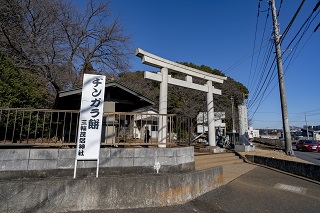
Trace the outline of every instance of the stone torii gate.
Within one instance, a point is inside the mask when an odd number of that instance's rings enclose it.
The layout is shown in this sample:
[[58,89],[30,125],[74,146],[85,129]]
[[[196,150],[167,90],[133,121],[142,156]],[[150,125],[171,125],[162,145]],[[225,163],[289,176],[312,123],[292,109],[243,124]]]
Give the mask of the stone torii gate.
[[[149,65],[161,69],[161,72],[156,73],[148,72],[144,72],[144,78],[160,82],[159,114],[167,114],[167,100],[168,84],[189,88],[205,92],[207,93],[207,100],[208,122],[208,130],[209,146],[216,146],[215,133],[214,115],[214,111],[213,94],[221,95],[221,90],[215,89],[211,82],[224,83],[222,82],[228,78],[226,77],[215,75],[173,62],[157,56],[147,52],[139,48],[136,48],[135,55],[141,58],[143,64]],[[167,121],[165,115],[163,119],[159,119],[158,139],[159,147],[166,147],[166,143]],[[172,78],[168,73],[169,70],[175,72],[179,72],[187,75],[185,81],[178,79]],[[192,77],[203,79],[207,81],[207,83],[203,85],[197,84],[192,82]]]

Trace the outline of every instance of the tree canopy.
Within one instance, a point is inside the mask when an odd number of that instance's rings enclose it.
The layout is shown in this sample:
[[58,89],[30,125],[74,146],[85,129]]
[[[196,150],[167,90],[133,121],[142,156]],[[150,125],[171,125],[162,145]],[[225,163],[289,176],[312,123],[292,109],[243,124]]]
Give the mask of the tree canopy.
[[130,36],[126,35],[125,30],[120,23],[118,19],[112,17],[111,15],[108,1],[100,1],[88,0],[85,8],[81,10],[75,6],[74,1],[68,0],[2,0],[0,6],[0,54],[11,59],[15,66],[25,69],[41,77],[45,81],[49,83],[56,93],[60,90],[68,89],[79,86],[82,78],[82,74],[87,72],[86,68],[93,69],[98,73],[108,75],[129,69],[129,56],[133,51],[129,48]]
[[47,104],[47,90],[44,85],[40,78],[26,70],[22,70],[14,66],[14,64],[8,59],[0,55],[0,107],[19,108],[44,108]]
[[[206,94],[200,91],[171,85],[168,86],[168,113],[178,114],[180,115],[189,116],[195,119],[199,111],[207,111],[206,104]],[[214,110],[224,112],[226,113],[226,122],[229,130],[231,129],[232,121],[231,97],[233,97],[235,104],[235,112],[237,109],[237,105],[242,104],[249,92],[247,88],[242,84],[229,77],[223,84],[214,83],[214,87],[222,90],[222,95],[214,95]],[[135,72],[124,72],[118,75],[118,79],[116,79],[153,100],[158,105],[160,83],[148,79],[144,79],[142,70]],[[181,62],[181,64],[197,69],[213,74],[221,76],[225,76],[220,70],[214,69],[204,65],[199,66],[192,63]],[[178,73],[172,73],[171,71],[170,75],[175,78],[184,79],[185,75]],[[195,83],[205,84],[206,81],[194,78]]]
[[[102,74],[108,77],[117,77],[117,80],[134,89],[158,103],[159,93],[159,83],[143,78],[143,71],[129,72],[129,59],[133,52],[130,46],[130,38],[118,19],[112,16],[108,1],[87,0],[85,8],[77,8],[73,0],[2,0],[0,6],[0,107],[29,107],[38,108],[51,106],[59,90],[71,89],[81,86],[83,73],[89,73]],[[199,111],[206,111],[206,94],[199,91],[169,85],[168,98],[168,113],[174,113],[195,118]],[[235,106],[242,103],[248,94],[248,89],[242,84],[229,77],[223,84],[214,84],[214,87],[222,90],[222,96],[214,95],[214,111],[226,111],[227,125],[231,124],[231,95],[235,101]],[[205,65],[199,66],[195,64],[186,62],[180,62],[181,64],[216,75],[225,76],[220,70],[211,68]],[[170,73],[173,77],[183,79],[185,75],[177,73]],[[195,83],[205,84],[203,80],[194,78]]]

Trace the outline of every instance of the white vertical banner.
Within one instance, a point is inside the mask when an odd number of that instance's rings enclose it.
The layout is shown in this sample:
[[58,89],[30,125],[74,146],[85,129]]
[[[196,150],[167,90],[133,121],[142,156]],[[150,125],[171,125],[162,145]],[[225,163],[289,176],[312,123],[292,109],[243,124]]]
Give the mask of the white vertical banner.
[[76,160],[99,160],[99,155],[101,140],[102,123],[103,113],[104,98],[105,88],[105,76],[100,75],[84,74],[82,92],[80,113],[79,122],[77,141]]

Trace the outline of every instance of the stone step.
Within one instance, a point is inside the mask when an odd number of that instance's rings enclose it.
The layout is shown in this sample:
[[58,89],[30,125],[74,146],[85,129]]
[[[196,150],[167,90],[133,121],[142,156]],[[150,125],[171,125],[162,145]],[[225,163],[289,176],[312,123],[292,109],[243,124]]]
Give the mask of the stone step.
[[241,159],[233,153],[229,153],[211,154],[201,154],[195,153],[194,159],[195,163],[195,169],[197,170],[201,170],[209,168],[215,167],[215,166],[236,164],[243,163],[243,160]]
[[215,162],[199,163],[195,163],[195,169],[197,170],[201,170],[214,167],[218,166],[222,166],[229,165],[240,164],[244,162],[240,159],[236,161],[235,160],[223,161],[219,162]]
[[236,156],[232,156],[232,157],[214,158],[210,158],[200,159],[196,159],[195,157],[195,162],[196,164],[203,163],[218,163],[229,162],[233,162],[231,161],[237,162],[241,161],[242,162],[243,160]]
[[229,160],[233,159],[235,160],[240,158],[233,153],[225,153],[223,154],[218,154],[202,155],[195,155],[194,157],[195,161],[203,162],[204,161],[218,161]]
[[217,158],[215,159],[220,158],[236,157],[238,157],[233,153],[223,153],[211,154],[207,154],[209,153],[203,154],[196,153],[195,152],[194,157],[198,159],[203,159],[208,158],[206,159]]
[[243,160],[236,156],[234,156],[232,157],[217,158],[203,159],[199,159],[195,158],[195,164],[199,164],[204,163],[204,164],[211,163],[217,163],[230,162],[228,163],[233,162],[243,162]]

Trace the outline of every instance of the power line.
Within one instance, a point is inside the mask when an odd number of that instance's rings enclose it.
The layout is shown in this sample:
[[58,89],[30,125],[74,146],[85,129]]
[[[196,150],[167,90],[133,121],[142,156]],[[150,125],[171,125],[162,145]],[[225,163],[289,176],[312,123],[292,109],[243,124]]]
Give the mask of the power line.
[[[270,84],[270,81],[274,79],[272,77],[275,70],[275,68],[274,68],[272,74],[271,71],[273,66],[274,66],[275,58],[274,59],[266,76],[264,79],[263,83],[259,82],[258,87],[260,84],[260,88],[258,92],[254,97],[253,101],[252,102],[251,101],[249,106],[250,108],[255,105],[256,101],[258,101],[260,99],[258,107],[255,109],[257,110],[261,104],[261,101],[264,95]],[[269,77],[269,80],[267,84],[266,83],[267,79],[268,80]],[[262,94],[260,97],[260,93],[262,92]],[[264,90],[262,89],[264,88]],[[263,92],[261,91],[263,90]],[[271,76],[270,74],[271,73]]]
[[251,56],[255,54],[268,45],[270,43],[267,43],[259,49],[257,49],[252,53],[253,52],[248,53],[233,64],[224,71],[224,74],[228,74],[229,73],[239,65],[245,62],[246,61],[250,58],[251,58]]
[[[306,0],[303,0],[299,6],[297,10],[294,15],[289,24],[285,30],[283,36],[282,36],[280,41],[282,42],[285,36],[291,27],[293,23],[300,11],[305,1]],[[273,77],[269,79],[269,81],[266,87],[264,93],[263,91],[262,96],[260,100],[260,102],[261,103],[262,98],[264,96],[266,89],[267,91],[267,86],[271,85],[269,83],[271,83],[275,77],[274,75]],[[272,90],[271,90],[267,96],[272,92],[275,86],[274,86]],[[262,104],[258,104],[257,110],[260,106]],[[311,16],[309,16],[308,18],[309,20]],[[302,26],[299,31],[300,32],[302,28]],[[288,45],[287,49],[288,49],[290,45]],[[312,10],[315,11],[315,10],[316,9]],[[305,21],[304,25],[306,23]]]
[[[256,40],[257,32],[258,25],[259,21],[259,17],[260,11],[259,12],[260,6],[260,2],[262,1],[259,1],[258,4],[258,10],[256,19],[256,23],[254,37],[254,43],[252,52],[254,52]],[[249,81],[251,77],[252,68],[253,60],[253,53],[252,55],[250,67],[250,71],[248,80],[248,84],[249,86]]]
[[[267,89],[267,88],[273,80],[275,76],[271,77],[270,78],[269,81],[264,91],[261,95],[260,101],[255,111],[256,112],[259,107],[260,107],[262,102],[268,97],[275,87],[276,85],[274,86],[268,94],[266,98],[262,101],[262,97],[264,96]],[[292,25],[292,24],[300,10],[304,2],[303,0],[296,12],[290,23],[286,29],[285,32],[286,35],[287,33]],[[300,29],[298,33],[298,35],[303,28],[304,24],[305,26],[308,22],[306,21],[309,20],[314,12],[316,11],[319,6],[319,2],[320,2],[319,0],[318,2],[314,8],[312,13],[309,16],[305,22]],[[251,106],[253,106],[258,99],[259,98],[255,97],[253,102],[251,102]],[[309,27],[311,23],[309,23],[307,28],[302,35],[304,35]],[[261,85],[258,95],[259,96],[261,92],[262,87]],[[319,27],[317,26],[314,31]],[[289,55],[293,54],[292,53],[291,51]],[[315,18],[315,17],[311,20],[313,21]],[[285,61],[286,63],[288,56]],[[284,37],[283,35],[282,39],[282,41]],[[302,38],[301,36],[300,40],[300,42]],[[289,44],[288,46],[287,50],[289,48]],[[292,59],[292,57],[290,61],[291,63]],[[297,46],[299,43],[296,44],[296,45]],[[295,39],[297,36],[296,34]],[[308,41],[310,38],[309,36],[309,38]],[[294,41],[290,42],[291,43]],[[267,76],[266,79],[268,76],[267,74]]]
[[281,43],[290,29],[292,25],[300,11],[302,7],[305,2],[305,0],[303,0],[299,6],[293,17],[288,25],[284,31],[280,40]]
[[319,27],[320,25],[320,23],[319,23],[316,28],[315,28],[313,32],[315,33]]
[[[262,70],[260,74],[260,75],[259,79],[256,80],[255,78],[250,81],[253,82],[254,82],[252,88],[250,85],[249,90],[249,91],[253,91],[250,96],[253,97],[248,103],[248,108],[255,104],[256,100],[257,101],[262,90],[265,85],[266,80],[269,76],[270,75],[270,71],[266,74],[267,67],[272,53],[273,46],[271,41],[270,39],[269,46],[269,47],[265,53],[263,61],[265,61],[265,63],[261,63],[259,70]],[[256,68],[255,70],[257,70],[258,61],[257,59]],[[267,15],[266,21],[265,25],[267,22],[267,20],[269,13]],[[270,9],[270,3],[269,5],[268,12]],[[263,83],[262,84],[263,79],[265,79]],[[264,37],[264,32],[263,35]],[[254,88],[256,89],[251,89]]]
[[284,0],[281,0],[279,8],[277,15],[277,17],[279,17],[282,5],[283,1]]
[[[260,45],[258,56],[256,63],[255,69],[254,69],[256,72],[258,64],[260,57],[260,55],[262,47],[263,42],[265,35],[265,33],[268,21],[270,8],[270,5],[269,5],[266,18],[265,21],[264,29],[263,32],[261,40]],[[248,81],[249,81],[248,86],[249,92],[253,86],[254,88],[255,83],[253,82],[257,82],[255,80],[256,73],[255,71],[252,79],[251,81],[251,70],[252,66],[251,66],[250,71],[250,73]],[[252,60],[253,62],[253,58],[252,56]],[[270,41],[269,44],[271,43]],[[250,64],[252,65],[252,63]]]
[[[261,70],[260,76],[259,80],[257,80],[253,79],[254,82],[253,87],[257,87],[256,88],[252,94],[253,94],[252,97],[254,97],[253,100],[248,103],[249,106],[255,101],[254,98],[255,100],[258,92],[258,95],[260,91],[262,86],[263,86],[261,83],[265,75],[268,62],[270,59],[272,52],[273,46],[271,41],[269,41],[269,46],[265,53],[264,59],[265,63],[260,65],[262,66],[258,69]],[[260,86],[260,90],[259,88]]]
[[[311,13],[302,25],[294,37],[290,42],[288,46],[287,47],[287,48],[290,47],[290,46],[296,38],[300,33],[301,31],[308,22],[314,13],[318,8],[320,5],[320,1],[318,1],[318,2],[314,8]],[[312,22],[314,20],[313,18]]]
[[[290,55],[291,55],[290,59],[287,66],[288,68],[292,63],[297,57],[297,55],[293,60],[293,57],[295,54],[300,43],[302,39],[305,35],[309,28],[310,28],[311,24],[318,15],[319,15],[320,11],[318,11],[314,17],[309,21],[304,23],[302,27],[304,27],[304,25],[306,25],[304,30],[300,37],[296,43],[293,48],[294,51],[290,52],[290,53],[287,57],[284,62],[286,62]],[[313,31],[307,40],[298,53],[298,56],[302,50],[311,37],[314,33],[314,31]],[[288,46],[292,44],[293,40],[292,40]],[[294,40],[296,37],[295,35]]]
[[[254,52],[256,43],[257,33],[258,26],[259,22],[260,6],[260,4],[261,0],[259,0],[258,5],[258,10],[257,14],[256,23],[254,37],[254,43],[252,52]],[[253,62],[253,57],[254,55],[252,54],[251,62],[250,67],[250,71],[248,81],[248,86],[251,78],[251,77]],[[261,45],[260,46],[261,48]],[[260,54],[260,51],[259,52]]]
[[307,112],[311,112],[320,111],[320,108],[317,108],[317,109],[306,111]]

